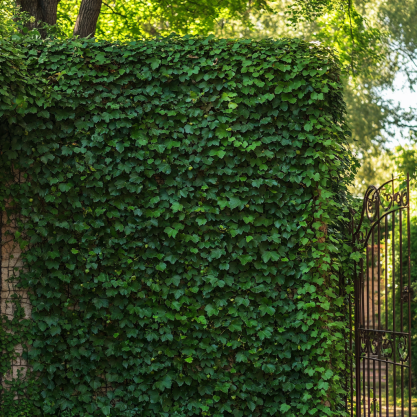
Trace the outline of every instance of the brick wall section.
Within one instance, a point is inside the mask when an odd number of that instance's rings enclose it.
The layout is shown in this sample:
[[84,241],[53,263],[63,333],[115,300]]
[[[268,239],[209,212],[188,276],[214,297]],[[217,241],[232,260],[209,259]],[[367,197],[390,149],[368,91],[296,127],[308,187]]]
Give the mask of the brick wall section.
[[[16,280],[22,267],[21,252],[19,245],[15,242],[13,238],[16,227],[13,221],[8,225],[6,215],[3,211],[1,221],[1,248],[0,257],[1,275],[0,273],[1,284],[0,313],[7,316],[12,319],[15,309],[15,305],[11,301],[12,294],[17,294],[21,297],[21,304],[25,311],[25,318],[29,318],[31,314],[31,308],[27,292],[16,288]],[[9,373],[2,377],[2,381],[3,385],[12,378],[17,378],[19,369],[24,375],[27,367],[27,363],[21,356],[23,350],[21,345],[17,345],[16,350],[18,357],[14,362]]]

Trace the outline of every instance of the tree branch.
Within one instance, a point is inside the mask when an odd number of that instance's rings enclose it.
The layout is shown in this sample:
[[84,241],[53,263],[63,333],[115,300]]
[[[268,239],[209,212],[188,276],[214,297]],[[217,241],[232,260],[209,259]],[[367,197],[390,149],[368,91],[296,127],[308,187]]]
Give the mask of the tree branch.
[[114,8],[113,8],[108,4],[104,1],[103,0],[103,4],[111,10],[112,14],[115,14],[122,17],[126,19],[128,19],[128,17],[127,16],[120,13],[114,10]]

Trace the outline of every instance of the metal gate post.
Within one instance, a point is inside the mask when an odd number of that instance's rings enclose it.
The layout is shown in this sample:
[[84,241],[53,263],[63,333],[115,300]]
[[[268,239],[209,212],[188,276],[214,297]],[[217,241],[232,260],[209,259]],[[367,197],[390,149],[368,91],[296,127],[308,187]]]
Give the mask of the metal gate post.
[[[355,371],[355,379],[356,401],[356,417],[361,417],[361,409],[360,386],[360,336],[357,330],[359,328],[360,300],[360,294],[359,287],[360,289],[359,281],[360,273],[358,276],[357,269],[357,263],[355,260],[354,269],[354,279],[355,309],[355,318],[354,322],[355,330]],[[352,243],[355,245],[355,242]],[[353,374],[351,377],[353,378]]]

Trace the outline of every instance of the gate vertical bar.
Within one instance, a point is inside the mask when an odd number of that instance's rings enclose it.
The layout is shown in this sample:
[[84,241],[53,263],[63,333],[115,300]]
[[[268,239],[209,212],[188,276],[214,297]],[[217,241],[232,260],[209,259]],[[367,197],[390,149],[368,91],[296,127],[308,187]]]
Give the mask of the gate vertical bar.
[[[345,379],[346,388],[345,407],[346,412],[349,407],[349,378],[352,376],[348,374],[349,370],[349,357],[348,340],[345,336]],[[346,300],[346,286],[347,284],[345,279],[341,270],[339,272],[339,296],[345,300]],[[343,313],[348,314],[348,308],[343,302]],[[348,323],[348,327],[345,331],[345,335],[346,337],[348,331],[351,332],[351,327]]]
[[[2,251],[3,245],[3,213],[4,212],[0,211],[0,317],[2,317],[2,305],[3,287],[2,289],[3,281],[3,276],[2,278],[3,270],[3,249]],[[3,389],[0,389],[0,411],[3,412]],[[3,375],[4,374],[0,373],[0,387],[3,387]]]
[[[363,265],[363,259],[361,259],[361,293],[360,297],[362,308],[362,321],[363,327],[364,329],[366,324],[365,321],[365,301],[364,303],[365,295],[365,280],[363,270],[364,266]],[[363,365],[363,405],[364,417],[366,417],[366,363],[365,356],[362,361]]]
[[[370,297],[369,296],[370,288],[369,265],[369,251],[367,241],[366,243],[366,280],[367,278],[366,287],[366,295],[367,317],[367,330],[371,329],[370,328],[370,310],[369,301]],[[369,417],[371,413],[371,406],[370,399],[371,395],[370,382],[370,359],[369,344],[367,344],[367,375],[366,379],[367,387],[367,409]],[[366,417],[366,412],[365,415]]]
[[[402,254],[402,220],[403,222],[402,213],[402,209],[399,212],[399,249],[400,255],[399,253],[400,259],[400,299],[400,332],[403,332],[403,302],[402,298],[403,280],[403,267],[402,263],[403,259]],[[401,366],[401,416],[404,417],[404,368],[405,367]]]
[[[350,411],[351,417],[353,417],[353,402],[354,398],[353,383],[353,358],[351,358],[349,363],[350,369]],[[348,296],[349,304],[349,310],[350,332],[350,348],[349,352],[353,355],[353,345],[352,334],[353,330],[352,315],[352,298],[350,292]]]
[[[359,321],[361,309],[360,302],[360,282],[361,277],[357,273],[357,262],[355,262],[354,267],[354,291],[355,297],[354,301],[355,309],[355,318],[354,322],[355,326],[355,332],[354,336],[355,340],[355,371],[356,393],[356,411],[357,417],[362,417],[361,408],[361,388],[360,384],[361,380],[360,355],[360,346]],[[356,243],[354,240],[354,244]]]
[[[352,322],[352,300],[352,296],[350,291],[348,295],[349,307],[349,315],[350,333],[349,337],[350,341],[350,350],[351,354],[354,354],[353,349],[353,342],[352,338],[353,326],[355,323]],[[350,363],[350,400],[351,404],[350,407],[350,411],[351,417],[354,417],[354,413],[353,402],[354,398],[353,383],[353,358],[351,358]],[[354,220],[353,215],[351,220],[352,242],[354,238]],[[353,278],[354,278],[353,284],[355,285],[357,280],[356,277],[356,261],[354,264]],[[354,296],[356,300],[355,294],[354,290]],[[349,281],[350,285],[351,283],[350,279]],[[357,367],[356,370],[357,373]],[[356,359],[356,354],[355,357]]]
[[[393,359],[393,397],[394,413],[394,417],[397,417],[396,402],[396,303],[395,296],[396,298],[395,283],[395,214],[393,211],[392,216],[392,236],[391,240],[392,244],[392,274],[393,296],[393,354],[394,352]],[[392,201],[395,201],[394,184],[394,179],[392,179]]]
[[[385,303],[386,301],[385,310],[385,330],[388,330],[388,319],[389,309],[388,286],[388,215],[385,218],[385,246],[384,250],[385,258]],[[386,365],[386,417],[389,417],[389,366],[387,362]]]
[[[380,246],[381,240],[381,230],[380,223],[378,223],[378,260],[377,258],[378,265],[377,269],[378,285],[378,330],[381,330],[381,281],[380,254],[381,244]],[[379,416],[382,417],[382,403],[381,380],[381,374],[382,372],[381,363],[379,360],[378,365],[378,378],[379,400]],[[378,348],[377,356],[378,354],[378,359],[381,359],[381,353]],[[378,205],[378,213],[377,217],[380,218],[379,207],[379,203]]]
[[[349,362],[349,358],[348,341],[345,337],[345,362],[346,390],[345,405],[345,409],[348,410],[349,404],[349,378],[348,374]],[[341,270],[339,272],[339,296],[345,300],[346,300],[346,293],[345,289],[346,283]],[[345,303],[343,303],[343,313],[348,314],[348,307],[345,307]],[[350,324],[348,325],[349,333],[351,332],[351,328]],[[347,331],[345,328],[345,336]]]
[[410,215],[410,198],[411,200],[410,191],[410,180],[408,172],[407,175],[407,230],[408,252],[408,257],[407,261],[408,265],[408,333],[409,331],[408,340],[408,348],[409,356],[408,360],[409,368],[409,385],[409,417],[411,417],[412,413],[411,407],[412,409],[411,387],[412,389],[411,383],[412,381],[411,376],[411,327],[412,323],[411,310],[411,238]]
[[[372,285],[371,300],[367,301],[372,303],[372,328],[375,329],[375,270],[375,261],[374,257],[375,239],[375,229],[372,230],[371,251],[371,263]],[[373,416],[376,417],[376,405],[375,401],[376,391],[376,384],[375,371],[376,365],[375,360],[372,360],[372,388],[371,409],[373,406]],[[370,357],[372,353],[372,348],[369,355]],[[370,380],[369,383],[370,385]],[[371,410],[370,413],[371,415]]]

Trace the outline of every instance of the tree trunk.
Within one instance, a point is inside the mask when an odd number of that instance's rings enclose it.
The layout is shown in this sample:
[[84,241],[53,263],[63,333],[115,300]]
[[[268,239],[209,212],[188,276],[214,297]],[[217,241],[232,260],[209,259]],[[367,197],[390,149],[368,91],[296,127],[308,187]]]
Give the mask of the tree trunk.
[[55,25],[57,21],[57,12],[58,4],[60,0],[40,0],[37,2],[41,4],[41,6],[43,17],[43,21],[48,24],[51,25]]
[[40,2],[37,0],[17,0],[17,5],[20,9],[22,11],[27,12],[30,16],[34,17],[34,20],[27,23],[26,26],[29,30],[31,30],[38,27],[40,22],[42,21],[42,10],[40,6]]
[[[55,25],[57,20],[57,10],[58,4],[60,0],[17,0],[16,2],[20,9],[22,11],[26,12],[32,16],[34,20],[27,23],[26,26],[29,30],[31,30],[40,26],[42,22],[46,23],[50,25]],[[45,38],[46,36],[46,30],[40,30],[42,37]]]
[[102,0],[82,0],[78,16],[76,22],[73,34],[82,38],[89,36],[94,36],[95,34],[97,21],[101,10]]

